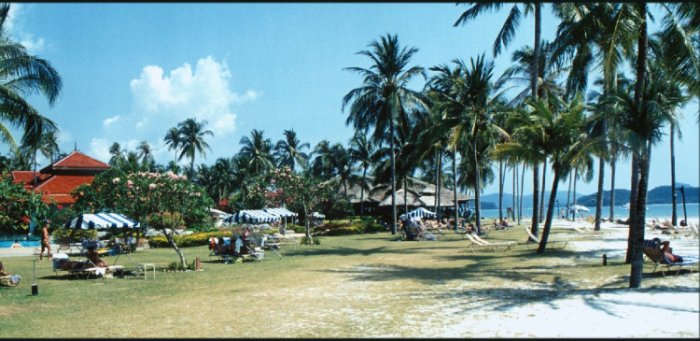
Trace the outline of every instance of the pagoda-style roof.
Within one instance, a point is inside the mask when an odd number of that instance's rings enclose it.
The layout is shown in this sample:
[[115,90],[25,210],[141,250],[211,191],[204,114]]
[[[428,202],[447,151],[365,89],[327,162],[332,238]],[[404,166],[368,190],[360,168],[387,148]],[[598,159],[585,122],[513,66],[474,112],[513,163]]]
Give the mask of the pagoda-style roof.
[[41,169],[40,173],[59,174],[79,174],[86,175],[90,174],[95,175],[111,167],[105,163],[90,157],[77,151],[74,151],[62,159]]

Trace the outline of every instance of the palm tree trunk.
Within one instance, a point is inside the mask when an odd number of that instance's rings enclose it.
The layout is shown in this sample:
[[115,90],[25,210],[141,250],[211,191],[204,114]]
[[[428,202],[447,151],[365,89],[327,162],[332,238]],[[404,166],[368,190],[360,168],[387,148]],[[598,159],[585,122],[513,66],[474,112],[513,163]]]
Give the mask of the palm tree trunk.
[[[543,163],[542,172],[542,180],[540,198],[539,221],[542,222],[544,221],[544,206],[545,198],[544,200],[546,177],[547,170],[546,166],[547,160],[546,162],[546,158]],[[551,192],[550,195],[551,197]]]
[[389,137],[390,145],[390,152],[391,174],[392,208],[392,221],[391,225],[392,229],[391,231],[393,235],[397,233],[397,218],[396,195],[396,185],[395,170],[395,166],[394,133],[394,125],[393,114],[390,120],[390,139]]
[[456,161],[457,153],[456,144],[453,151],[453,162],[452,166],[453,170],[453,186],[454,190],[453,194],[454,206],[454,230],[457,230],[458,226],[458,209],[457,188],[458,188],[457,183],[457,170]]
[[554,177],[552,186],[552,190],[548,201],[548,205],[547,214],[542,234],[540,238],[540,243],[538,248],[537,253],[541,253],[545,251],[545,250],[552,224],[552,220],[554,208],[554,204],[556,199],[556,195],[558,186],[559,180],[559,171],[558,166],[554,167]]
[[602,215],[603,203],[604,178],[605,161],[603,157],[599,157],[599,164],[598,185],[598,189],[596,195],[596,208],[594,228],[595,231],[599,231],[600,229]]
[[[630,282],[629,283],[629,288],[637,288],[641,287],[643,266],[642,249],[642,244],[644,236],[644,231],[648,178],[649,164],[651,153],[651,141],[645,141],[645,145],[640,160],[640,174],[639,183],[636,201],[637,205],[634,220],[631,221],[631,227],[635,232],[632,241]],[[645,73],[647,42],[646,3],[642,2],[637,4],[641,21],[640,35],[638,39],[638,51],[636,68],[637,74],[637,82],[635,86],[635,102],[636,112],[641,115],[644,105],[642,96],[645,88]]]
[[627,264],[631,264],[632,260],[632,242],[635,236],[635,231],[633,222],[636,215],[638,190],[640,174],[639,158],[635,151],[632,156],[631,167],[631,180],[629,204],[628,229],[628,245],[625,262]]
[[438,183],[439,179],[438,170],[439,164],[438,157],[438,153],[436,150],[435,155],[435,161],[434,159],[435,165],[435,194],[434,201],[433,210],[436,214],[436,216],[439,220],[438,209],[438,189]]
[[610,201],[610,209],[609,220],[612,222],[614,218],[615,195],[615,178],[616,162],[616,158],[617,157],[613,156],[610,163],[611,169],[611,180]]
[[672,202],[672,225],[677,227],[677,198],[675,180],[675,165],[674,142],[674,134],[675,126],[673,122],[671,122],[670,127],[670,142],[671,164],[671,180]]
[[477,147],[477,141],[478,127],[474,133],[473,139],[474,143],[474,152],[473,150],[475,173],[475,215],[476,223],[475,225],[477,234],[481,234],[480,204],[480,171],[478,154]]
[[360,219],[362,220],[364,212],[364,190],[366,182],[366,177],[367,167],[364,167],[363,172],[361,188],[361,193],[360,212]]
[[498,201],[499,217],[499,221],[503,221],[503,214],[502,210],[503,202],[503,194],[504,180],[505,178],[503,161],[499,159],[499,197]]
[[567,202],[565,212],[565,217],[567,220],[569,219],[569,215],[570,199],[572,187],[572,182],[573,173],[570,173],[569,176],[569,182],[567,194]]
[[523,202],[524,182],[524,176],[526,168],[526,164],[523,164],[520,181],[519,202],[519,206],[518,223],[520,224],[523,214],[522,215],[523,207]]
[[404,201],[404,214],[407,214],[408,212],[408,208],[407,195],[408,189],[407,187],[408,183],[407,178],[407,174],[404,174],[403,179]]
[[511,220],[514,221],[516,220],[515,216],[515,212],[517,209],[516,203],[517,191],[517,182],[518,176],[517,178],[518,170],[517,163],[516,163],[511,167],[512,171],[512,209],[511,214],[512,212]]
[[305,219],[305,234],[307,245],[313,245],[313,238],[310,231],[310,223],[311,219],[309,209],[305,202],[302,205],[303,207]]
[[578,176],[578,170],[577,168],[574,172],[573,183],[573,205],[574,209],[572,211],[572,221],[575,221],[576,219],[576,212],[577,212],[575,208],[577,204],[576,189],[577,182]]
[[533,200],[531,230],[532,235],[538,235],[539,215],[538,217],[539,209],[539,190],[540,192],[539,185],[539,166],[537,162],[533,162]]
[[441,204],[442,178],[442,164],[443,152],[441,151],[439,152],[438,163],[438,168],[437,172],[438,176],[437,183],[437,190],[436,194],[437,198],[437,207],[436,214],[438,219],[442,218],[440,212],[441,208]]

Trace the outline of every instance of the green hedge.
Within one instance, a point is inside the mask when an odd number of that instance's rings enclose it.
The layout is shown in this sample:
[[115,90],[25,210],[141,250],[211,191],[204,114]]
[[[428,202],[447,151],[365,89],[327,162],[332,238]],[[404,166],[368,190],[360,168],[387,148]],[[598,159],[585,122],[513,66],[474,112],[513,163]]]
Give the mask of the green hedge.
[[[210,237],[231,237],[234,231],[214,231],[212,232],[197,232],[187,235],[177,235],[173,237],[178,247],[184,247],[208,245]],[[170,247],[165,236],[148,237],[149,246],[153,248],[166,248]]]

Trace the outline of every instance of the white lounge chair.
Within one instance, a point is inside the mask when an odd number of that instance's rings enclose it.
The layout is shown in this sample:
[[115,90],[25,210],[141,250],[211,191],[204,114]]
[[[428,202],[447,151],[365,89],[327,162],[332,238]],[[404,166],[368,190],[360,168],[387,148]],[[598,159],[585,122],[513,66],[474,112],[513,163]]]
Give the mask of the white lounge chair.
[[471,251],[474,252],[478,250],[491,251],[505,251],[518,244],[514,241],[490,242],[480,238],[479,236],[474,233],[466,233],[465,235],[471,242],[469,246]]
[[[529,227],[526,225],[524,225],[524,228],[529,238],[527,242],[523,243],[528,246],[528,248],[532,249],[531,246],[533,245],[537,245],[537,247],[540,243],[540,238],[532,234]],[[565,248],[568,243],[568,241],[562,240],[548,240],[547,243],[548,246],[556,247]],[[535,242],[536,243],[530,243],[529,240],[531,240]]]

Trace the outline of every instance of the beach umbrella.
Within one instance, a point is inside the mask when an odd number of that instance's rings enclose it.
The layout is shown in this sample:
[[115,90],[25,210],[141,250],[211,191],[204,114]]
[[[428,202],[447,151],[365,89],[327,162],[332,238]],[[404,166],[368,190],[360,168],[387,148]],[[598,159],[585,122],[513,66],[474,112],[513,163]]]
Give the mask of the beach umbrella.
[[81,214],[64,225],[65,228],[78,229],[102,229],[115,228],[136,229],[140,228],[140,223],[129,218],[122,214],[116,213],[97,213],[95,214]]

